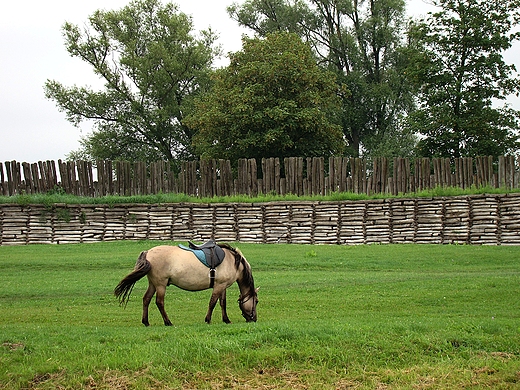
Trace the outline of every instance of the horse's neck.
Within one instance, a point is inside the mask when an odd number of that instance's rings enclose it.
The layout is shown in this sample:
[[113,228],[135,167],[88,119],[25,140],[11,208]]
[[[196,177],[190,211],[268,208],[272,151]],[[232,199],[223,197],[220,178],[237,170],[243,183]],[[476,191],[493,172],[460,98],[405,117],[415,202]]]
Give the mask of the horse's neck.
[[241,296],[246,296],[250,294],[252,289],[252,286],[247,283],[246,279],[247,279],[244,275],[246,271],[245,267],[247,266],[243,263],[239,266],[240,275],[237,280],[237,284],[238,284]]
[[248,285],[238,280],[238,284],[240,292],[240,295],[244,297],[250,295],[252,289],[251,286]]

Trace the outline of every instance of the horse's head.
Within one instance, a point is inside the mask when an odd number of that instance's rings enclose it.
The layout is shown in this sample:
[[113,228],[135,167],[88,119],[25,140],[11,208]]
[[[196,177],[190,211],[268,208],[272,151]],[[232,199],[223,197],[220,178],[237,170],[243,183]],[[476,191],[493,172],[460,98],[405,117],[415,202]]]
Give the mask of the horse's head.
[[257,322],[257,316],[256,307],[258,303],[257,292],[259,288],[253,290],[248,294],[244,296],[240,296],[239,301],[238,299],[239,306],[242,312],[242,316],[246,319],[246,322]]
[[247,322],[257,322],[257,316],[256,307],[258,303],[257,293],[259,288],[254,288],[254,281],[250,265],[237,247],[235,250],[234,248],[235,256],[235,264],[238,270],[240,270],[240,275],[237,279],[241,294],[238,300],[239,306],[242,312],[242,316],[246,319]]

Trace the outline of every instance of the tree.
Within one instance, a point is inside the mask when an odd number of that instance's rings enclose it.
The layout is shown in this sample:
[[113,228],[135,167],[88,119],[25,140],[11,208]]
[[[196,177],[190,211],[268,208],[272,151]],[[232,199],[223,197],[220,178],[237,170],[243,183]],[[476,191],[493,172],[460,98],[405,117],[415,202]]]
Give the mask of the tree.
[[419,143],[419,152],[425,156],[453,157],[487,155],[503,155],[518,149],[519,112],[505,105],[499,108],[497,103],[506,99],[508,95],[520,91],[520,80],[514,77],[515,67],[505,63],[502,54],[520,37],[520,33],[510,32],[520,19],[520,0],[487,1],[483,0],[435,0],[434,4],[441,8],[439,12],[429,13],[429,17],[415,26],[415,34],[424,44],[424,54],[422,60],[417,62],[415,76],[422,85],[419,98],[421,103],[419,110],[409,117],[410,126],[425,136]]
[[[343,95],[340,117],[344,135],[348,142],[350,155],[358,156],[363,152],[369,155],[384,139],[388,146],[394,143],[388,141],[395,135],[401,138],[399,120],[414,107],[413,88],[405,71],[412,46],[403,38],[406,20],[404,16],[404,0],[246,0],[242,5],[234,4],[228,8],[229,14],[242,25],[251,29],[261,36],[274,31],[287,31],[296,33],[311,45],[320,65],[334,72],[340,89],[347,89],[352,93]],[[413,137],[405,136],[406,142],[413,142]]]
[[103,159],[154,160],[163,159],[172,161],[184,154],[190,154],[191,139],[194,134],[183,123],[184,118],[191,108],[192,98],[208,85],[211,62],[219,50],[214,45],[216,37],[211,31],[203,31],[198,39],[194,36],[192,20],[171,4],[161,5],[159,0],[137,0],[118,11],[96,11],[89,19],[89,25],[83,29],[67,22],[63,28],[66,47],[71,56],[77,57],[91,65],[94,71],[104,82],[104,91],[95,91],[88,87],[67,87],[56,81],[48,80],[45,85],[46,97],[55,101],[59,109],[65,112],[69,121],[76,125],[87,118],[93,120],[95,125],[93,133],[82,140],[83,150],[75,153]]
[[309,46],[305,44],[295,34],[279,33],[267,35],[265,39],[243,39],[243,50],[230,55],[230,65],[215,72],[212,90],[196,101],[196,111],[185,121],[197,131],[194,141],[197,150],[202,157],[226,159],[301,156],[324,156],[340,152],[343,145],[341,128],[333,123],[330,115],[337,107],[337,87],[332,74],[324,71],[317,66]]

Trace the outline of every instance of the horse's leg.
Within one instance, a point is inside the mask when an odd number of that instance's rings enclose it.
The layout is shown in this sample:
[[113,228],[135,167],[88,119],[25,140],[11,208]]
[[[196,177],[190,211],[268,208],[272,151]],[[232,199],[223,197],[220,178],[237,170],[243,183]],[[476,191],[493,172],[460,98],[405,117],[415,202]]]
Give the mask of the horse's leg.
[[214,289],[210,299],[210,300],[207,314],[205,318],[205,322],[209,324],[211,321],[212,313],[216,304],[218,300],[221,295],[220,293],[216,293]]
[[222,318],[223,322],[228,324],[231,323],[231,322],[227,314],[226,303],[226,289],[224,289],[220,296],[219,300],[222,312]]
[[156,290],[155,286],[151,283],[150,282],[147,290],[143,297],[143,307],[142,322],[145,326],[149,326],[148,313],[149,304],[150,304],[152,298],[156,291]]
[[166,286],[160,286],[156,287],[157,292],[156,293],[156,304],[162,316],[165,325],[168,326],[172,326],[172,324],[167,315],[164,308],[164,299],[166,290]]

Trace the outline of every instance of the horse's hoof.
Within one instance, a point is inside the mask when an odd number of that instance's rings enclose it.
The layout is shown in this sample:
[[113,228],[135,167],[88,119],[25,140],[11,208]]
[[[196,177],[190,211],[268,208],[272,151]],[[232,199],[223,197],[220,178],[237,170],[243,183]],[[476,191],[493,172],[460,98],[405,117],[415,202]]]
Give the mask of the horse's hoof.
[[172,326],[174,325],[170,322],[165,322],[165,326]]

